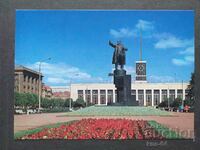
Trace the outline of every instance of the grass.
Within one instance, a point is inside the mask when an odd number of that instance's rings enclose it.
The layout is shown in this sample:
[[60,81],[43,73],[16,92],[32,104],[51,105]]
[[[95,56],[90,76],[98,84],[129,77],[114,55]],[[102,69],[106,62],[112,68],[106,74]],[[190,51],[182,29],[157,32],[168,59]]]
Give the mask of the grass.
[[149,125],[154,128],[157,132],[167,139],[185,139],[183,137],[176,132],[166,127],[165,126],[160,124],[155,121],[148,121]]
[[72,121],[59,123],[42,126],[34,129],[20,131],[15,133],[14,135],[14,139],[17,139],[23,136],[36,133],[41,131],[45,128],[54,128],[58,127],[62,125],[67,125],[72,123],[78,120],[74,120]]
[[170,112],[164,111],[151,107],[132,106],[91,106],[86,108],[85,108],[77,110],[78,111],[68,112],[67,111],[66,115],[61,115],[64,116],[170,116],[172,115]]

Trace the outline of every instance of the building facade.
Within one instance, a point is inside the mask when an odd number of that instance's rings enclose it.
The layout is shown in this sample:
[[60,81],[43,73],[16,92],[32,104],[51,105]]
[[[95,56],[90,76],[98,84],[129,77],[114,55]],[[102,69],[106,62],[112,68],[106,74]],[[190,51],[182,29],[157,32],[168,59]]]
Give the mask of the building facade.
[[[21,66],[15,66],[15,89],[13,89],[17,92],[22,93],[31,93],[39,95],[37,94],[39,94],[39,89],[41,93],[42,89],[42,77],[43,77],[41,73],[38,72],[25,67],[20,65]],[[39,80],[40,78],[40,82]]]
[[44,98],[48,98],[49,99],[53,97],[52,89],[48,86],[47,85],[43,85],[42,88],[42,97]]
[[67,86],[51,86],[53,94],[53,98],[66,99],[70,98],[70,96],[69,87]]
[[[140,106],[156,106],[162,102],[163,101],[169,98],[173,100],[178,97],[183,99],[184,100],[185,99],[188,92],[187,88],[189,83],[158,83],[138,82],[134,82],[131,86],[131,95],[138,101]],[[114,84],[110,83],[91,83],[87,84],[71,84],[71,97],[74,101],[79,98],[79,99],[83,99],[86,103],[91,103],[99,105],[106,105],[110,103],[115,103],[117,98],[116,94],[116,90]]]

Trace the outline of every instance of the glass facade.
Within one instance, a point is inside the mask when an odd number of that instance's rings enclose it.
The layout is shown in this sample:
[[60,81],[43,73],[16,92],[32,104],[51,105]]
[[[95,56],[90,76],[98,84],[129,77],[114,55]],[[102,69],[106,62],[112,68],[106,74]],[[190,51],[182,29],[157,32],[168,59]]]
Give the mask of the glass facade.
[[84,99],[83,96],[83,90],[78,90],[78,99]]
[[85,97],[87,98],[85,98],[87,102],[87,104],[91,103],[91,91],[89,90],[85,90]]
[[159,105],[160,101],[160,90],[154,90],[154,105]]
[[108,90],[107,93],[108,91],[107,96],[108,100],[107,101],[108,104],[113,103],[113,90]]
[[138,90],[138,97],[139,105],[142,106],[144,105],[144,90]]
[[152,91],[150,90],[146,90],[146,106],[152,106]]
[[169,90],[169,96],[170,100],[174,101],[175,99],[175,90]]
[[183,90],[182,89],[178,89],[177,92],[177,98],[179,98],[183,99]]
[[167,99],[167,90],[163,89],[165,90],[162,90],[162,101],[166,101]]
[[104,90],[100,90],[100,104],[106,104],[106,91]]
[[94,104],[98,104],[98,90],[92,90],[92,103]]

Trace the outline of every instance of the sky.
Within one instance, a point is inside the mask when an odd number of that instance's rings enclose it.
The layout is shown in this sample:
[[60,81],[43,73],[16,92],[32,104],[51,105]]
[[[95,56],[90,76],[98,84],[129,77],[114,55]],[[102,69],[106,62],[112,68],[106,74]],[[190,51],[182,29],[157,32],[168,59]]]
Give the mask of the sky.
[[147,78],[148,82],[174,82],[189,81],[194,68],[194,11],[134,11],[130,10],[118,11],[102,11],[97,10],[93,11],[85,10],[84,11],[72,10],[18,10],[16,13],[15,51],[15,64],[21,65],[39,71],[39,61],[42,61],[41,71],[44,76],[43,82],[47,85],[54,86],[66,86],[72,83],[111,82],[111,78],[107,74],[112,72],[113,66],[112,61],[112,57],[114,49],[107,44],[110,39],[115,44],[119,39],[128,50],[126,53],[126,63],[125,68],[128,73],[132,75],[132,80],[135,80],[135,61],[139,61],[140,37],[140,29],[142,32],[142,59],[147,61]]

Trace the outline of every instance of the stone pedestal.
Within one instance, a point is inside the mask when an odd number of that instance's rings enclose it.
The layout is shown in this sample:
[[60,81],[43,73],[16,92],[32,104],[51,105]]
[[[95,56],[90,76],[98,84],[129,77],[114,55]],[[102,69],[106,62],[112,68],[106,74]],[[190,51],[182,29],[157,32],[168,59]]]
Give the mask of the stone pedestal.
[[117,99],[115,105],[119,105],[128,106],[137,105],[136,102],[136,100],[131,97],[131,75],[126,75],[126,71],[122,69],[116,69],[118,70],[114,70],[114,83],[117,90]]

